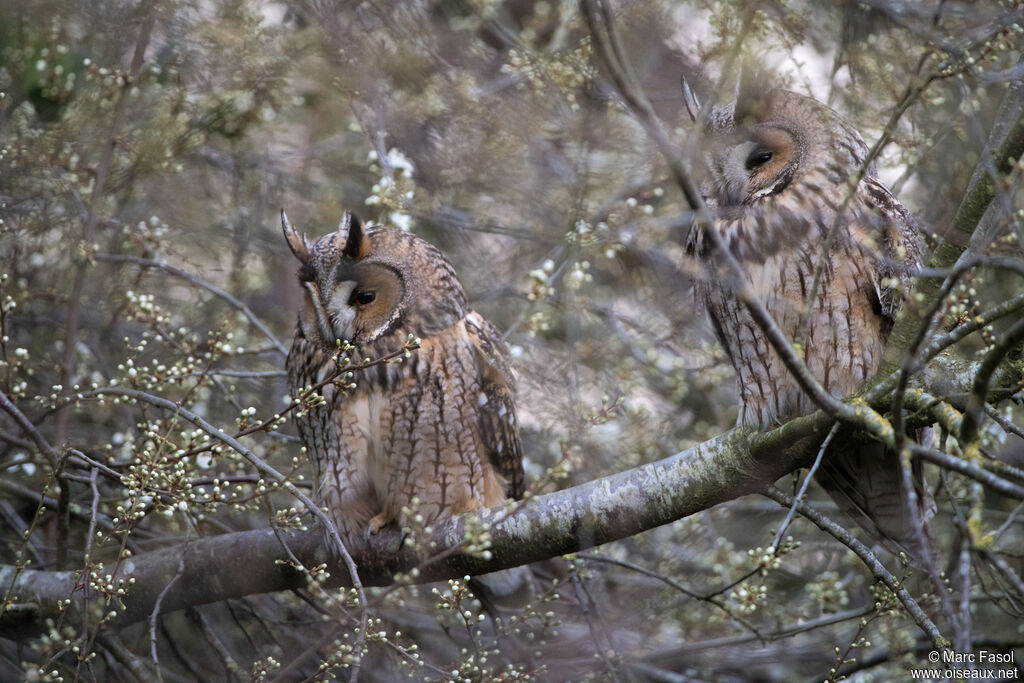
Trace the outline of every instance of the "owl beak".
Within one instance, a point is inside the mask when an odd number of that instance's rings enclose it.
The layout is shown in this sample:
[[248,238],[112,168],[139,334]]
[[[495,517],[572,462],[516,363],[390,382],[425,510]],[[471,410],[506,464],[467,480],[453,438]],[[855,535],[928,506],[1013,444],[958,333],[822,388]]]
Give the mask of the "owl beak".
[[338,339],[352,341],[353,333],[353,324],[355,317],[355,309],[348,304],[349,297],[356,286],[356,281],[346,281],[337,284],[326,303],[326,314],[321,325],[329,330],[324,335],[329,339]]
[[282,208],[281,215],[282,230],[289,247],[292,252],[304,265],[308,265],[310,246],[304,233],[299,233],[290,223],[284,210]]
[[320,333],[325,341],[331,343],[336,339],[345,339],[346,337],[336,337],[333,331],[331,322],[321,300],[319,289],[315,283],[311,282],[304,283],[307,290],[310,302],[313,308],[314,313]]

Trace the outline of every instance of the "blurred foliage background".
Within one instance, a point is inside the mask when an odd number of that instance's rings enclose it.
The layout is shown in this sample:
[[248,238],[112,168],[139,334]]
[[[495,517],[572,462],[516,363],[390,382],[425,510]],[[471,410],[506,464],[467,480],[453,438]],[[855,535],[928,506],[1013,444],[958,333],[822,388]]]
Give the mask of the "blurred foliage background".
[[[348,676],[352,659],[351,594],[309,591],[242,599],[161,616],[155,626],[106,627],[103,615],[132,594],[102,580],[123,557],[202,536],[273,524],[298,525],[295,504],[229,449],[155,406],[101,396],[104,386],[129,386],[177,402],[232,433],[274,417],[290,399],[282,370],[299,300],[294,261],[280,234],[278,210],[313,237],[334,229],[343,211],[416,232],[436,244],[456,266],[474,307],[503,330],[516,358],[527,471],[540,491],[572,485],[670,455],[732,427],[736,414],[732,370],[690,288],[699,271],[678,246],[690,217],[657,152],[615,97],[592,58],[586,25],[574,0],[265,1],[261,0],[22,0],[0,6],[0,387],[54,450],[49,453],[7,413],[0,420],[0,556],[5,564],[82,572],[97,609],[52,623],[48,634],[0,641],[0,678],[39,680],[297,680]],[[360,675],[369,680],[415,679],[816,680],[860,669],[864,679],[897,680],[920,658],[917,629],[847,550],[799,519],[780,558],[763,556],[785,512],[770,500],[748,497],[570,560],[570,582],[546,594],[509,628],[476,621],[481,609],[454,585],[374,591],[374,637]],[[614,5],[627,54],[656,110],[683,146],[691,133],[678,85],[684,73],[704,98],[728,101],[735,75],[722,68],[740,56],[756,59],[777,74],[777,84],[828,101],[874,143],[914,85],[932,78],[900,114],[879,162],[883,177],[929,233],[943,234],[972,172],[1021,54],[1021,8],[1012,3],[621,0]],[[969,594],[976,639],[1002,651],[1023,647],[1022,603],[997,577],[981,573]],[[1013,505],[951,476],[946,498],[979,503],[983,527],[1020,571],[1022,530]],[[1020,277],[978,271],[966,278],[945,309],[951,321],[1021,292]],[[297,483],[311,475],[289,423],[246,437],[247,446]],[[1006,210],[991,231],[992,250],[1020,254],[1019,173],[1003,185]],[[1022,440],[990,426],[986,444],[1009,463],[1024,463]],[[939,609],[931,585],[920,581],[915,594],[931,613]],[[1001,416],[1020,426],[1022,410],[1010,404]],[[941,541],[956,548],[956,530],[947,522]],[[814,503],[828,513],[835,507],[812,488]],[[987,341],[966,344],[968,357]]]

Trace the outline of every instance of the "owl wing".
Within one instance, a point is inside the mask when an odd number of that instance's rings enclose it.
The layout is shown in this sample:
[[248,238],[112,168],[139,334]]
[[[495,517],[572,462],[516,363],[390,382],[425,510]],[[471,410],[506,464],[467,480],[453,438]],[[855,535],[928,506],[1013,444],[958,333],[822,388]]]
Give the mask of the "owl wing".
[[[296,331],[292,346],[286,360],[286,370],[292,392],[296,394],[306,387],[317,384],[316,376],[324,362],[323,353],[307,339],[300,325]],[[315,486],[319,487],[324,469],[321,459],[325,455],[314,447],[314,430],[311,415],[308,414],[296,421],[300,437],[307,450],[307,455],[313,465]]]
[[466,317],[466,330],[476,355],[481,395],[477,405],[477,420],[480,437],[489,460],[506,481],[506,495],[514,499],[520,499],[524,491],[524,473],[522,463],[522,453],[513,395],[514,383],[506,345],[497,329],[477,313],[471,312]]
[[922,263],[922,254],[919,229],[914,217],[891,193],[886,187],[873,177],[866,177],[858,187],[858,199],[869,210],[869,232],[874,238],[875,247],[871,254],[875,267],[873,275],[874,294],[879,311],[887,323],[884,330],[887,336],[900,304],[901,295],[898,288],[891,284],[892,279],[903,283],[911,278],[914,272]]
[[[868,444],[851,444],[839,449],[823,462],[816,478],[845,514],[855,521],[875,539],[893,553],[905,552],[921,561],[934,545],[927,533],[918,531],[907,503],[909,493],[904,490],[900,461],[880,443]],[[888,335],[901,302],[900,290],[890,281],[905,282],[912,277],[922,258],[917,225],[911,213],[876,179],[867,176],[858,188],[856,198],[864,208],[856,226],[865,233],[857,237],[862,240],[870,237],[869,257],[873,264],[868,296],[883,321],[883,334]],[[917,495],[918,515],[925,522],[935,513],[935,504],[924,478],[921,462],[914,461],[911,479]]]

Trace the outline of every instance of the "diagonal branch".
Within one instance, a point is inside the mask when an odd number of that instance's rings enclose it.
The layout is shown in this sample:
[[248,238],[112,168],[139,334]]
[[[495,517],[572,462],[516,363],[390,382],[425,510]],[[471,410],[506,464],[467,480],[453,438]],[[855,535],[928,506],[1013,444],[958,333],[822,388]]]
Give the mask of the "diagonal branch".
[[[820,415],[790,423],[784,435],[763,435],[753,448],[748,431],[737,429],[667,459],[516,504],[512,509],[498,508],[481,512],[479,522],[487,527],[492,539],[490,558],[447,550],[461,547],[467,534],[468,515],[440,522],[429,540],[415,547],[432,548],[430,557],[407,545],[395,553],[402,540],[398,530],[383,530],[370,545],[353,542],[348,546],[364,585],[389,585],[395,574],[418,568],[417,581],[428,582],[468,574],[478,574],[521,565],[628,537],[755,491],[813,457],[822,428],[827,429],[831,421]],[[258,593],[304,586],[308,575],[295,570],[292,555],[308,568],[327,563],[333,585],[349,584],[345,563],[324,542],[324,529],[317,525],[303,532],[281,533],[289,545],[285,550],[272,529],[227,534],[124,559],[115,578],[136,578],[119,619],[123,623],[148,619],[160,594],[166,590],[160,603],[162,612]],[[0,615],[0,635],[37,627],[59,611],[59,602],[74,593],[75,573],[23,570],[14,583],[15,608]],[[0,584],[12,580],[14,568],[0,565]],[[181,578],[166,588],[178,573],[181,558]]]
[[[383,530],[371,543],[354,543],[348,548],[364,585],[385,585],[416,567],[419,583],[506,569],[622,539],[758,491],[793,470],[810,465],[834,420],[821,410],[763,434],[737,428],[669,458],[503,508],[484,511],[477,520],[465,515],[438,523],[431,537],[413,547],[403,546],[400,531]],[[296,559],[304,568],[327,564],[331,585],[348,584],[348,565],[324,540],[324,528],[315,525],[308,530],[293,533],[268,529],[226,534],[123,559],[114,578],[135,578],[119,623],[144,620],[150,616],[162,591],[161,611],[165,612],[236,597],[305,586],[309,574],[295,569]],[[7,636],[42,627],[46,619],[61,613],[61,601],[73,595],[79,608],[83,601],[74,572],[49,572],[0,565],[0,585],[12,585],[12,603],[0,615],[0,635]],[[942,466],[957,470],[1010,495],[1022,495],[1020,487],[943,456]],[[469,528],[487,527],[492,540],[488,558],[460,551]],[[123,389],[121,395],[149,400],[139,392]],[[163,407],[189,418],[175,403]],[[925,396],[915,391],[907,395],[915,401]],[[869,566],[877,574],[876,558]],[[174,579],[182,565],[181,579]],[[1019,370],[1012,381],[1020,381]]]
[[96,260],[117,263],[129,263],[144,268],[158,269],[204,289],[224,300],[237,309],[266,337],[277,352],[285,358],[288,354],[288,349],[274,334],[269,328],[246,304],[228,292],[199,277],[166,263],[156,260],[127,255],[101,253],[93,255]]
[[922,630],[928,635],[936,649],[945,649],[949,643],[941,634],[936,626],[904,587],[882,564],[874,554],[847,530],[818,512],[808,505],[793,498],[774,486],[769,486],[763,493],[785,507],[794,506],[803,515],[824,531],[830,534],[849,548],[870,568],[875,577],[894,593],[897,598]]
[[[998,126],[989,142],[991,158],[983,156],[953,219],[946,239],[942,239],[930,256],[928,267],[935,269],[950,269],[960,259],[979,224],[997,194],[997,185],[990,168],[1000,174],[1008,174],[1024,153],[1024,116],[1018,102],[1014,106],[1014,100],[1020,100],[1022,96],[1019,92],[1010,92],[1003,107],[1013,117],[1007,131]],[[882,363],[876,376],[885,378],[899,368],[908,349],[912,348],[912,341],[924,323],[925,312],[918,307],[910,306],[904,309],[893,327]],[[933,302],[937,297],[942,283],[932,278],[918,278],[911,296],[912,301]]]

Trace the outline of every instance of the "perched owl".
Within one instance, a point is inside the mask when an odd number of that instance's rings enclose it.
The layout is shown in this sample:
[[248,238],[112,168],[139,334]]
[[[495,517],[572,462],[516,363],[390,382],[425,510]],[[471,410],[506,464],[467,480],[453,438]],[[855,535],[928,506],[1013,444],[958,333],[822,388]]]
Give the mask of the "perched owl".
[[354,345],[354,363],[402,351],[410,335],[420,338],[420,347],[403,361],[380,364],[354,374],[355,388],[346,393],[330,383],[322,388],[324,402],[299,420],[299,432],[314,464],[318,499],[328,509],[343,537],[354,538],[402,521],[402,509],[419,500],[418,510],[427,524],[439,518],[498,505],[508,497],[519,498],[524,490],[521,451],[506,347],[496,328],[468,307],[464,291],[452,267],[437,249],[415,235],[392,228],[364,226],[347,212],[337,231],[312,242],[293,228],[282,211],[282,226],[288,245],[301,264],[298,275],[305,295],[286,367],[293,393],[319,383],[336,371],[335,358],[342,340]]
[[[703,188],[718,233],[742,267],[748,283],[790,340],[796,340],[801,317],[809,305],[806,333],[799,348],[809,371],[836,398],[856,393],[878,368],[900,299],[896,284],[908,278],[921,259],[918,235],[912,216],[878,180],[871,165],[852,191],[850,185],[869,152],[861,136],[833,110],[813,99],[780,89],[760,90],[745,77],[735,103],[708,112],[706,137],[709,177]],[[735,367],[740,401],[738,424],[769,429],[794,416],[811,412],[817,407],[788,371],[744,306],[720,283],[707,280],[698,285],[717,334]],[[917,536],[901,485],[898,459],[875,442],[836,444],[826,456],[817,478],[844,511],[891,550],[914,550]],[[712,274],[719,265],[699,231],[691,232],[689,252],[710,263]],[[816,269],[823,262],[823,272],[816,294],[808,302]],[[930,515],[930,498],[921,490],[922,515]],[[688,109],[694,117],[696,101],[684,83]],[[837,228],[831,245],[827,238],[834,224]]]

